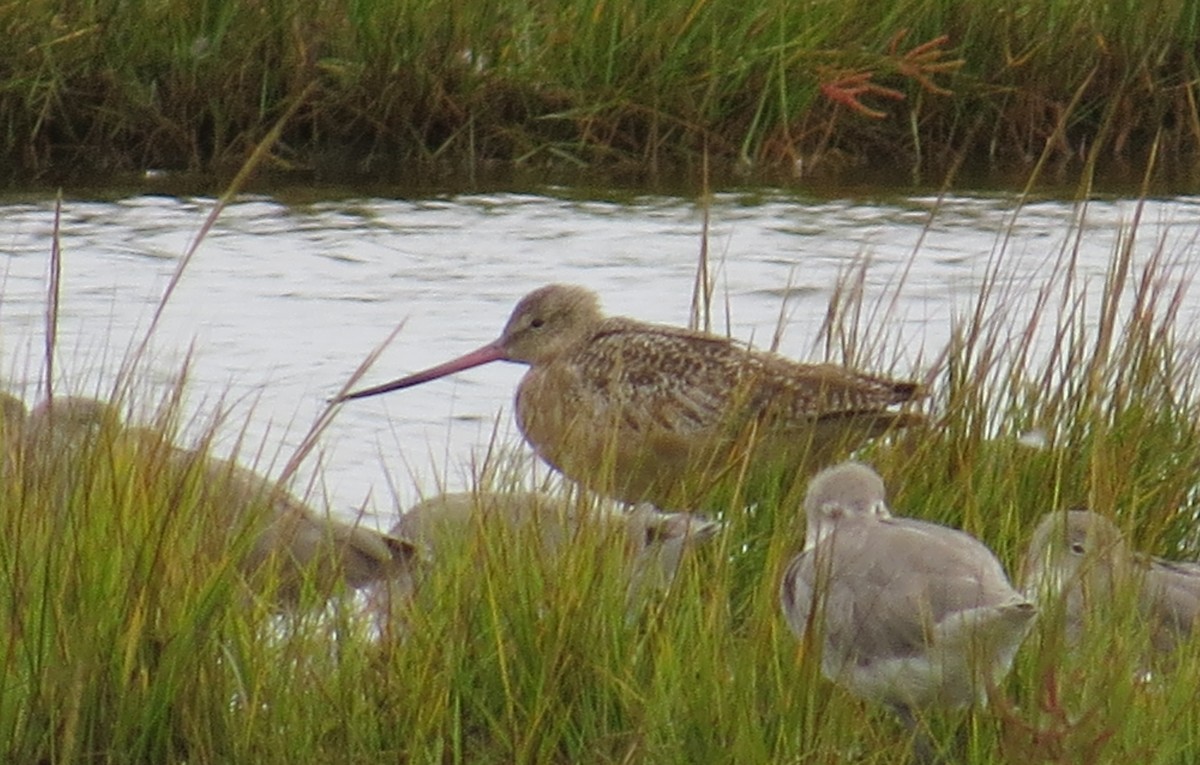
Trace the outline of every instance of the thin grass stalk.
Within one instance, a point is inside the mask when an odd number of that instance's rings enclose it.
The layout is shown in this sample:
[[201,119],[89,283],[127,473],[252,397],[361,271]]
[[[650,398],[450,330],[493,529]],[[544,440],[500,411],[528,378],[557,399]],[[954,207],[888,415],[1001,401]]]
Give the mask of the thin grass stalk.
[[708,159],[705,153],[704,160],[704,190],[700,198],[702,221],[697,267],[693,286],[689,327],[706,332],[712,332],[711,307],[713,282],[709,269],[709,241],[711,206],[711,195],[708,189]]
[[54,354],[57,342],[57,332],[59,309],[61,270],[61,245],[60,230],[62,206],[62,196],[60,192],[56,199],[55,205],[49,263],[48,294],[45,321],[46,329],[44,363],[43,397],[47,400],[51,400],[53,395],[54,365]]

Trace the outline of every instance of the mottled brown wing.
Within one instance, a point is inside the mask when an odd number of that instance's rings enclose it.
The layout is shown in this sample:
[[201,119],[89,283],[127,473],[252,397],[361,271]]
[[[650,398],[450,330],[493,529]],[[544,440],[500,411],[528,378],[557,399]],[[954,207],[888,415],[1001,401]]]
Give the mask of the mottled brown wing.
[[798,422],[812,419],[839,418],[849,415],[882,411],[893,405],[912,400],[923,394],[916,383],[897,381],[858,372],[852,369],[832,364],[801,364],[776,355],[756,354],[753,375],[754,408],[766,411],[770,417],[787,422]]
[[612,319],[605,322],[600,330],[572,361],[585,399],[598,405],[615,407],[623,425],[642,431],[655,427],[681,434],[707,431],[722,426],[729,415],[733,399],[745,373],[747,353],[728,340],[666,327],[661,328]]
[[584,399],[603,405],[619,407],[620,416],[629,427],[642,430],[652,426],[683,434],[736,426],[762,416],[802,426],[818,419],[880,410],[920,395],[918,385],[861,374],[832,364],[801,364],[775,354],[750,350],[731,340],[677,328],[642,324],[615,317],[607,320],[571,361],[578,374]]

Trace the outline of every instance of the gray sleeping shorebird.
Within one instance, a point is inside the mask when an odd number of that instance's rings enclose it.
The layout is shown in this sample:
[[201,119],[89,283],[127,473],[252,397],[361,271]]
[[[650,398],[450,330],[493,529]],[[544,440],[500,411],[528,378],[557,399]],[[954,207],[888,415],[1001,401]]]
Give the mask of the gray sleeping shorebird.
[[[720,475],[739,470],[743,462],[756,469],[785,469],[790,476],[802,475],[883,432],[923,422],[921,415],[893,410],[923,395],[920,385],[866,374],[833,364],[802,364],[773,353],[758,351],[724,337],[602,314],[596,294],[579,286],[552,284],[533,291],[519,301],[498,339],[462,357],[391,382],[348,394],[337,400],[358,399],[412,386],[497,360],[529,365],[516,393],[515,417],[523,435],[539,456],[566,476],[603,495],[629,503],[648,501],[663,509],[684,509]],[[746,458],[746,444],[755,444],[754,453]]]
[[651,565],[659,569],[657,579],[665,585],[672,578],[687,547],[711,539],[723,525],[698,514],[661,511],[647,503],[639,504],[626,514],[607,508],[582,507],[566,498],[542,492],[524,491],[462,492],[441,494],[422,501],[403,513],[390,532],[394,536],[429,546],[436,556],[438,550],[448,545],[461,544],[475,532],[502,533],[527,527],[534,532],[536,540],[547,553],[555,553],[577,540],[591,527],[620,543],[635,568]]
[[[1046,602],[1057,601],[1063,606],[1067,642],[1072,645],[1078,643],[1092,618],[1108,608],[1132,602],[1149,627],[1150,647],[1159,652],[1169,652],[1192,634],[1200,622],[1200,562],[1173,562],[1132,552],[1123,534],[1111,520],[1088,510],[1077,509],[1046,514],[1038,525],[1031,539],[1022,572],[1022,584],[1027,595]],[[1121,588],[1131,588],[1132,601],[1121,598]]]
[[[649,592],[668,589],[686,553],[715,536],[723,525],[698,514],[661,511],[644,502],[625,514],[613,508],[582,505],[563,497],[541,492],[515,491],[443,493],[424,500],[404,512],[388,534],[427,548],[435,565],[478,553],[483,536],[501,543],[534,544],[542,554],[537,559],[550,561],[552,569],[565,555],[569,545],[610,546],[621,554],[628,588],[628,609],[630,613]],[[391,617],[394,626],[401,624],[404,606],[420,583],[411,576],[373,583],[369,595],[370,610],[379,615]],[[482,560],[474,570],[484,571]]]
[[781,606],[791,630],[803,639],[809,630],[820,649],[822,674],[854,695],[890,706],[910,728],[915,725],[915,711],[929,707],[963,707],[986,699],[986,692],[1004,678],[1036,615],[1036,607],[1012,587],[999,561],[985,545],[966,533],[929,522],[892,516],[886,504],[883,480],[870,467],[848,461],[821,472],[811,482],[805,499],[806,535],[804,550],[791,561],[783,576],[780,591]]

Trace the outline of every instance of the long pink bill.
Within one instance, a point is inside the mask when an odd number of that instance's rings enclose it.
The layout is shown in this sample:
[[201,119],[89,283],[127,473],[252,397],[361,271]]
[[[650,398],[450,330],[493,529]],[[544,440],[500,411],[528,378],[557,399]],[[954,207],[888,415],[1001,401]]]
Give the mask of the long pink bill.
[[467,354],[447,362],[384,384],[349,393],[335,399],[333,403],[339,403],[353,399],[359,399],[406,388],[495,361],[508,359],[498,340]]

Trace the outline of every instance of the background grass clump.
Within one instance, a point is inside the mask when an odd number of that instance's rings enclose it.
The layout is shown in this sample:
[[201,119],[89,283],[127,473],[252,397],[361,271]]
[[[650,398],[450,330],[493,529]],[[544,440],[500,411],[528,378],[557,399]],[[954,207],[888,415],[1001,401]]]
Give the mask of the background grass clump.
[[233,173],[279,116],[300,105],[273,157],[275,170],[308,170],[338,178],[350,172],[376,175],[428,166],[481,173],[493,165],[620,169],[652,174],[701,164],[788,174],[884,167],[909,179],[959,165],[1025,169],[1043,155],[1063,165],[1079,159],[1138,160],[1157,137],[1172,168],[1194,168],[1200,129],[1197,95],[1200,12],[1193,2],[1105,3],[1088,0],[970,4],[921,0],[734,3],[729,0],[611,2],[595,0],[542,4],[380,0],[162,2],[146,0],[60,3],[22,0],[0,6],[0,148],[10,182],[84,173],[157,169]]

